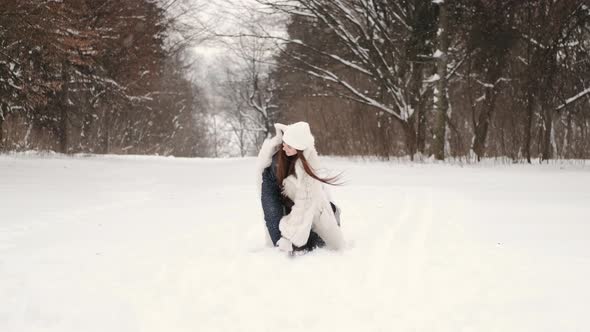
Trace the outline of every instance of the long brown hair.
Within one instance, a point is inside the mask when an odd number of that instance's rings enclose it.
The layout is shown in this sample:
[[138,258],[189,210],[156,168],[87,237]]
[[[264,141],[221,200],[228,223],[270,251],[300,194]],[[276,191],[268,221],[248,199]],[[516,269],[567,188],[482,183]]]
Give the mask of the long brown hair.
[[282,187],[283,180],[290,175],[295,174],[295,165],[297,160],[301,159],[303,167],[306,173],[313,178],[319,181],[329,185],[342,185],[337,181],[340,180],[341,173],[335,176],[323,178],[318,176],[313,168],[309,164],[301,150],[296,150],[297,154],[291,157],[287,156],[283,150],[278,150],[277,171],[277,180],[278,184]]

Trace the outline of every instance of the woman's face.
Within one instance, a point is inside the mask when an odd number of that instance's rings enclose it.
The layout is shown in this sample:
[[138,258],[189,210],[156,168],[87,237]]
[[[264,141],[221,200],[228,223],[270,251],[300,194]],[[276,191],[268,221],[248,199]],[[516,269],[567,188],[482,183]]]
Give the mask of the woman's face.
[[294,155],[297,154],[297,150],[288,145],[289,144],[283,143],[283,150],[288,157],[289,155],[289,157]]

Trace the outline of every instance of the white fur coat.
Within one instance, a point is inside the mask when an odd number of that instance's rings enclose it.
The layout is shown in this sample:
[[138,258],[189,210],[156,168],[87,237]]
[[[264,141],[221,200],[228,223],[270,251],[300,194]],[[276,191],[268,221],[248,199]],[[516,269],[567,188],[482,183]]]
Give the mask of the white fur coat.
[[[337,223],[330,204],[330,196],[323,183],[309,176],[304,170],[302,161],[298,160],[295,165],[295,175],[288,176],[283,182],[284,194],[294,202],[291,212],[282,218],[279,225],[282,237],[287,239],[297,246],[302,246],[306,244],[312,229],[326,242],[327,247],[331,249],[340,249],[344,247],[344,242],[341,230]],[[282,146],[282,136],[287,126],[280,124],[275,124],[276,136],[264,142],[258,156],[258,191],[262,184],[262,172],[271,165],[273,156]],[[303,154],[313,170],[319,170],[319,160],[315,146],[304,149]],[[268,231],[266,231],[267,243],[272,245]]]

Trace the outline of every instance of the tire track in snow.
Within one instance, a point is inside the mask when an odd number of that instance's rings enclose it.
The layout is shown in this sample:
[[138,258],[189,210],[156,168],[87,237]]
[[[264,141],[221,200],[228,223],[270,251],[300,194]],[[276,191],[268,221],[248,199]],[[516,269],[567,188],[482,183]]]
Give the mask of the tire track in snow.
[[414,328],[422,324],[426,304],[430,303],[427,298],[427,290],[429,286],[426,276],[428,266],[428,262],[432,252],[432,247],[429,243],[429,236],[432,228],[433,216],[433,195],[432,190],[416,193],[421,196],[420,200],[423,204],[416,207],[415,213],[415,217],[412,224],[413,226],[408,235],[408,243],[406,259],[407,261],[405,297],[408,305],[411,309],[406,311],[410,314],[409,318]]
[[392,255],[395,253],[396,237],[400,230],[409,220],[411,206],[414,206],[414,197],[411,201],[408,197],[408,194],[404,194],[402,209],[398,216],[389,220],[393,223],[374,221],[379,224],[375,228],[375,244],[373,248],[371,257],[373,257],[367,270],[369,281],[376,292],[382,291],[384,286],[389,283],[385,278],[390,276],[387,274],[389,265],[399,261],[398,259],[392,259]]
[[433,193],[429,190],[407,190],[403,197],[400,213],[392,219],[388,219],[393,223],[382,222],[375,226],[375,244],[372,250],[371,260],[367,272],[369,276],[369,287],[380,309],[376,314],[376,319],[386,323],[391,323],[393,316],[398,326],[407,326],[413,328],[420,323],[420,314],[424,311],[423,307],[428,287],[425,276],[432,249],[428,242],[432,227],[433,211]]

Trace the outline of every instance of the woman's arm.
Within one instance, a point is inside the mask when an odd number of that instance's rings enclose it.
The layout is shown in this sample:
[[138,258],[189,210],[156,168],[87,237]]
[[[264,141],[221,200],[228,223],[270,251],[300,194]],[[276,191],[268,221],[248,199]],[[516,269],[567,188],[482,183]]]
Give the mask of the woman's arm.
[[[289,240],[295,245],[299,247],[304,246],[307,242],[310,234],[317,203],[317,192],[322,189],[320,182],[312,178],[304,172],[302,166],[300,172],[297,173],[299,178],[297,184],[297,188],[294,201],[294,204],[290,213],[281,219],[279,227],[282,236]],[[300,167],[298,164],[296,167]]]
[[274,163],[271,166],[265,169],[262,176],[261,193],[261,201],[264,215],[265,223],[272,241],[273,245],[277,246],[277,242],[281,237],[281,233],[279,229],[279,223],[284,214],[283,205],[281,201],[281,194],[280,189],[276,182],[275,174],[272,170]]

